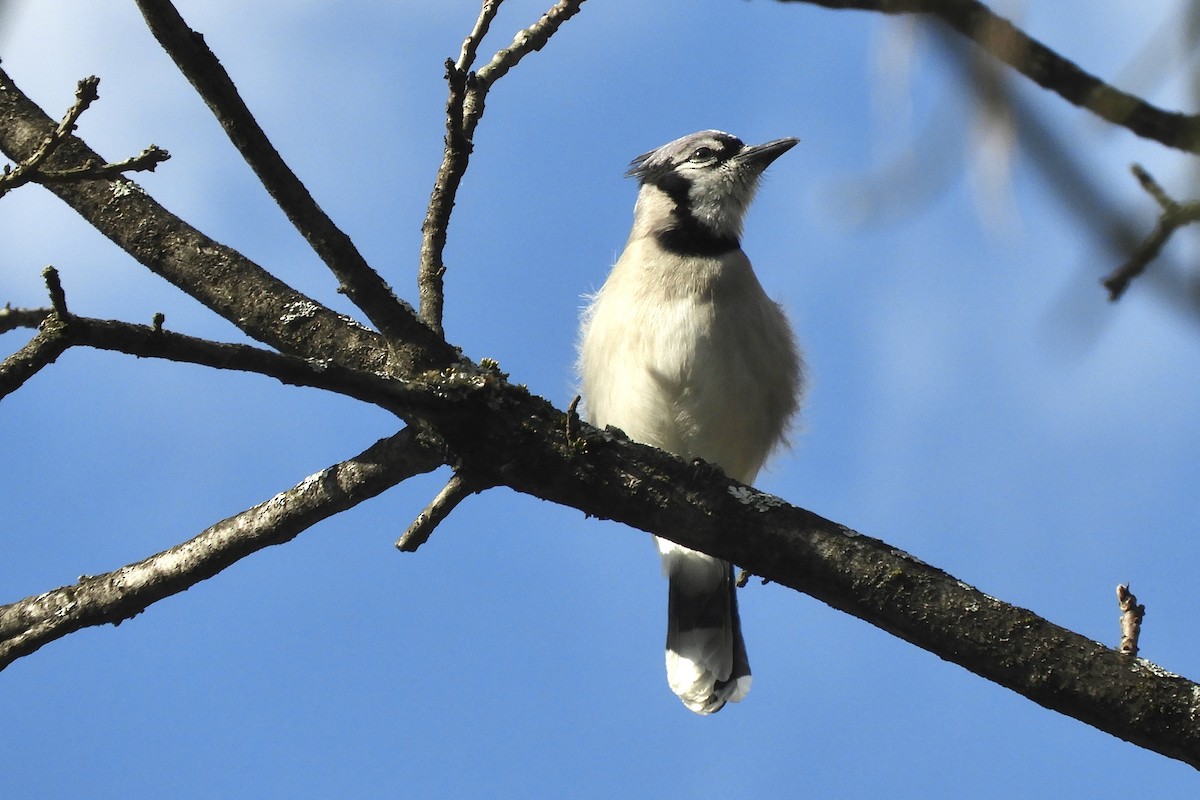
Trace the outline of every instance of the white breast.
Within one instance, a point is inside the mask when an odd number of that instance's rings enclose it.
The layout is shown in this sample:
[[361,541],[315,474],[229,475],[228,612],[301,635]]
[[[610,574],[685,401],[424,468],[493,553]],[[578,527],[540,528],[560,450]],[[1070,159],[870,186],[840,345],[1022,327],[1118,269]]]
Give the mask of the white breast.
[[719,464],[731,476],[750,483],[773,448],[783,439],[789,419],[797,407],[800,388],[800,360],[790,328],[780,308],[766,296],[741,250],[713,258],[684,257],[662,250],[651,236],[631,241],[585,315],[580,353],[580,372],[588,419],[597,426],[616,425],[632,438],[687,458],[698,457]]

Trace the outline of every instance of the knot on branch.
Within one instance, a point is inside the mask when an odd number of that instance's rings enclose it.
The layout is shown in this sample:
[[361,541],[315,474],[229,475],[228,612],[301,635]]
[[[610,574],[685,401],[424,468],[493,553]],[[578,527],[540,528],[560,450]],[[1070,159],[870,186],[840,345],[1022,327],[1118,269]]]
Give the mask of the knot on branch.
[[1121,640],[1118,650],[1124,655],[1137,656],[1139,648],[1140,626],[1145,614],[1145,606],[1137,603],[1137,597],[1129,590],[1129,584],[1119,584],[1116,589],[1116,593],[1121,613],[1120,621],[1121,631]]

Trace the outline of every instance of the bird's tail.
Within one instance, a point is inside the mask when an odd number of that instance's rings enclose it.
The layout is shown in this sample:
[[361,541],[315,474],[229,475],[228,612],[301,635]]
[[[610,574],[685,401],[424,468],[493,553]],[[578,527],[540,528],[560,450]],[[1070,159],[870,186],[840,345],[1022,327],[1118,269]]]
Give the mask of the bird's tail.
[[664,573],[669,581],[668,625],[666,644],[666,663],[668,682],[672,690],[691,711],[706,715],[720,710],[726,702],[738,702],[749,692],[751,675],[739,618],[732,569],[729,563],[660,539]]

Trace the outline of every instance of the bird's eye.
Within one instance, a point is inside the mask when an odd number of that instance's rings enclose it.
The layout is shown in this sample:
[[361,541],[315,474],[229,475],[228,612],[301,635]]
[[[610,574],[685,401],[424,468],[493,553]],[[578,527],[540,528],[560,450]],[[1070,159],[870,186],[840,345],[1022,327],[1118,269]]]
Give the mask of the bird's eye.
[[689,160],[693,162],[700,163],[711,161],[716,157],[716,152],[713,148],[706,146],[702,146],[695,150]]

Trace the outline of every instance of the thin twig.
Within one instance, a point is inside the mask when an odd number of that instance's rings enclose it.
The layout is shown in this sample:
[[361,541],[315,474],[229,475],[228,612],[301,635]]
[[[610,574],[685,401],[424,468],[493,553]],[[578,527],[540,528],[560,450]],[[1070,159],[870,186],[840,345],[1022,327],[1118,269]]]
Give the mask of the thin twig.
[[430,471],[441,463],[440,455],[428,448],[410,427],[376,443],[357,456],[318,472],[269,500],[211,526],[192,539],[139,562],[102,575],[85,577],[78,582],[0,608],[0,669],[52,641],[85,627],[125,621],[161,599],[179,593],[218,573],[235,562],[266,547],[289,541],[313,525],[360,503],[417,474]]
[[170,153],[153,144],[136,156],[114,163],[103,163],[93,160],[80,166],[61,169],[48,169],[44,166],[75,129],[80,117],[100,96],[100,78],[92,76],[80,81],[76,88],[76,99],[58,124],[31,155],[15,167],[5,167],[0,176],[0,197],[20,186],[34,182],[41,184],[99,178],[114,178],[125,173],[154,171],[155,167],[170,158]]
[[503,0],[484,0],[481,10],[474,27],[470,33],[464,40],[456,66],[459,71],[465,73],[472,69],[480,43],[487,33],[496,15]]
[[1125,262],[1101,281],[1109,294],[1109,300],[1115,302],[1123,295],[1134,279],[1141,275],[1159,255],[1166,244],[1177,230],[1200,220],[1200,202],[1180,203],[1172,199],[1150,174],[1138,164],[1133,164],[1131,170],[1142,186],[1155,200],[1162,210],[1153,229],[1134,250]]
[[45,138],[36,150],[26,159],[14,167],[5,166],[0,176],[0,196],[32,180],[42,165],[74,130],[78,119],[91,103],[98,98],[98,86],[99,80],[95,75],[78,81],[75,101],[59,123]]
[[69,325],[60,314],[52,313],[42,324],[41,329],[31,342],[0,365],[0,398],[12,391],[31,375],[54,360],[68,347],[81,346],[123,353],[141,358],[156,358],[218,369],[248,372],[273,378],[285,384],[327,390],[377,405],[405,416],[414,409],[426,408],[444,398],[445,386],[400,380],[362,370],[349,369],[334,363],[274,352],[250,345],[222,343],[163,330],[158,319],[150,326],[70,315]]
[[1129,168],[1144,190],[1149,193],[1164,211],[1171,212],[1178,210],[1179,204],[1174,201],[1158,183],[1140,164],[1135,163]]
[[1137,603],[1137,598],[1129,589],[1129,584],[1119,584],[1116,589],[1116,593],[1121,613],[1120,619],[1121,637],[1119,652],[1132,656],[1137,656],[1139,649],[1140,626],[1145,614],[1145,606]]
[[418,279],[421,319],[439,334],[443,334],[444,275],[445,271],[444,254],[449,223],[458,189],[469,164],[475,130],[484,112],[485,99],[490,87],[530,52],[541,49],[565,21],[577,13],[584,0],[560,0],[533,25],[518,32],[512,44],[496,53],[488,64],[476,73],[470,72],[482,36],[488,29],[502,0],[484,0],[478,20],[463,44],[458,63],[448,58],[445,64],[448,93],[443,159],[439,167],[423,224]]
[[14,189],[31,182],[41,183],[62,182],[96,178],[109,178],[133,171],[152,171],[161,163],[171,158],[167,151],[152,145],[137,156],[115,163],[102,163],[96,160],[77,166],[60,169],[47,169],[44,165],[75,130],[79,118],[98,98],[99,77],[91,76],[78,82],[74,102],[63,118],[31,155],[14,167],[6,166],[0,174],[0,197]]
[[425,509],[420,512],[404,533],[397,541],[395,546],[402,552],[414,552],[427,541],[438,525],[468,496],[479,491],[479,487],[473,484],[459,472],[455,472],[444,487]]
[[151,145],[137,155],[120,162],[99,164],[90,162],[80,166],[58,170],[39,170],[33,178],[40,184],[88,179],[112,178],[129,172],[148,171],[153,172],[158,165],[170,159],[170,153],[156,145]]
[[518,32],[509,46],[498,51],[487,65],[477,71],[479,89],[470,100],[477,100],[480,106],[474,110],[469,104],[466,109],[466,122],[468,135],[472,135],[476,124],[483,113],[482,102],[491,86],[513,68],[529,53],[541,50],[566,21],[579,12],[584,0],[560,0],[534,24]]

